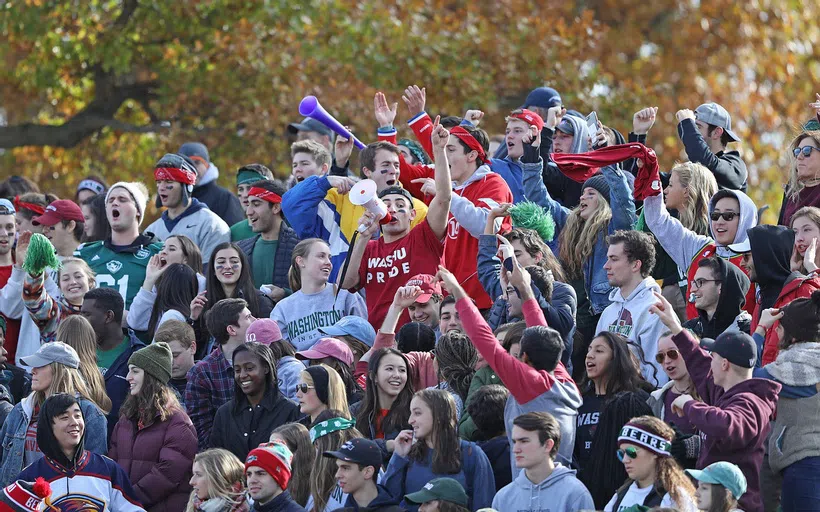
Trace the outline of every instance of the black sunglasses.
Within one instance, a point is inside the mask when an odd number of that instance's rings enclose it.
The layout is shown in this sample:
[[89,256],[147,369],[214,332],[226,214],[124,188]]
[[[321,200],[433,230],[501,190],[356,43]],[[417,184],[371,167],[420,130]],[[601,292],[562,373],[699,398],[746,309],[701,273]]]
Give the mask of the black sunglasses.
[[811,146],[805,146],[801,148],[795,148],[793,151],[794,157],[797,158],[801,153],[805,157],[810,157],[812,150],[820,152],[820,148],[815,147]]
[[709,215],[712,221],[718,221],[722,217],[725,221],[729,222],[733,220],[735,216],[739,216],[739,214],[734,212],[713,212]]
[[296,386],[296,390],[301,392],[301,393],[305,394],[311,389],[315,389],[315,386],[310,385],[302,383]]

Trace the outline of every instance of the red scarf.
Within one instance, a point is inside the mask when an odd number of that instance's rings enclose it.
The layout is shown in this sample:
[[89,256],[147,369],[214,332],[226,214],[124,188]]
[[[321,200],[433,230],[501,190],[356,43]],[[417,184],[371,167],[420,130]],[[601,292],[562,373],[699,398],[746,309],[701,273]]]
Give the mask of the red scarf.
[[[647,193],[652,191],[651,183],[639,185],[641,173],[649,173],[653,168],[660,184],[657,158],[654,151],[639,143],[635,142],[626,144],[611,146],[585,153],[575,154],[560,153],[552,155],[552,159],[558,166],[562,173],[578,183],[582,183],[597,172],[599,167],[615,164],[631,158],[639,158],[644,161],[644,165],[635,182],[635,198],[640,200],[655,193]],[[642,194],[639,198],[639,189]],[[657,193],[661,193],[659,187]]]

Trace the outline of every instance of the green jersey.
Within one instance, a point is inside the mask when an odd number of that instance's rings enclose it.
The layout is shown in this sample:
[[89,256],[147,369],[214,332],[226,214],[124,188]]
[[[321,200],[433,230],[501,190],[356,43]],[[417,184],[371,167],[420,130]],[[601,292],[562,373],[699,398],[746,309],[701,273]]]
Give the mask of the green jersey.
[[248,219],[244,219],[230,227],[231,239],[232,242],[235,242],[249,238],[250,238],[256,235],[252,230],[249,225]]
[[127,247],[117,247],[115,251],[107,242],[99,241],[81,244],[73,254],[87,262],[96,275],[96,285],[102,287],[109,287],[117,289],[125,301],[125,310],[129,309],[131,303],[143,284],[146,274],[146,269],[151,257],[161,251],[162,243],[152,243],[148,237],[142,236],[132,245]]

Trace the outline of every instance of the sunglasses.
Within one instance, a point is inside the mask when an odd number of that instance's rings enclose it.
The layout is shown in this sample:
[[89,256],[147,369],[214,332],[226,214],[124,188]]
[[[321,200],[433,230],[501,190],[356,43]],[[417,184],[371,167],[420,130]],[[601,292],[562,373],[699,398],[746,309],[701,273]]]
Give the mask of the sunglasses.
[[805,146],[801,148],[795,148],[793,151],[794,157],[797,158],[801,153],[805,157],[810,157],[812,150],[820,152],[820,148],[815,147],[811,146]]
[[739,214],[735,212],[713,212],[709,215],[712,221],[718,221],[722,217],[725,221],[729,222],[733,220],[737,216],[739,216]]
[[673,361],[678,359],[680,354],[678,350],[674,349],[671,349],[665,352],[658,352],[655,357],[656,361],[660,364],[664,362],[667,356]]
[[302,394],[306,394],[310,389],[315,389],[315,386],[310,385],[302,383],[296,386],[296,390],[302,393]]
[[620,462],[623,462],[625,457],[632,459],[636,459],[638,455],[638,450],[634,447],[628,447],[624,449],[618,449],[616,452],[617,457]]

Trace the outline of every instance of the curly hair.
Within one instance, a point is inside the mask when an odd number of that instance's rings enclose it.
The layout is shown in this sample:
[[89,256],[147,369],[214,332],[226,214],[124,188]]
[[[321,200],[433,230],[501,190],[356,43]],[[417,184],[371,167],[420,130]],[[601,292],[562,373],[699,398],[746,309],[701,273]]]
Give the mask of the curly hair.
[[580,216],[578,208],[574,209],[568,217],[566,223],[559,236],[559,260],[563,263],[568,279],[576,279],[583,276],[583,264],[592,254],[596,242],[604,236],[612,216],[612,211],[607,201],[600,194],[596,206],[587,221]]
[[[680,505],[684,503],[686,498],[691,502],[694,498],[695,488],[688,477],[681,468],[673,457],[658,457],[655,462],[655,480],[654,485],[659,494],[669,493],[675,503]],[[646,430],[671,442],[675,439],[675,431],[662,420],[650,415],[646,415],[630,419],[629,423],[637,425]],[[632,480],[628,479],[618,491],[619,492],[631,486]]]
[[462,401],[466,401],[468,391],[475,372],[475,366],[478,359],[478,352],[468,336],[458,331],[451,331],[440,337],[435,349],[435,358],[438,365],[439,380],[447,383],[448,387],[461,397]]

